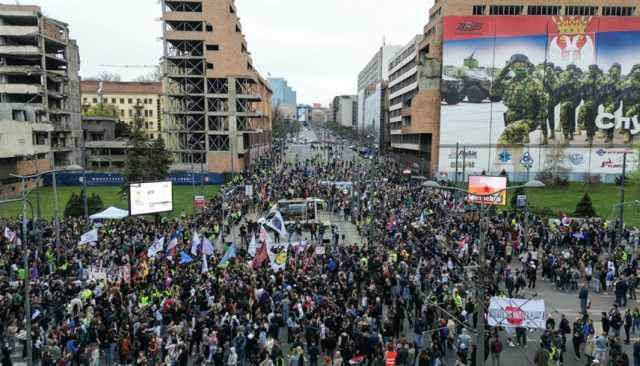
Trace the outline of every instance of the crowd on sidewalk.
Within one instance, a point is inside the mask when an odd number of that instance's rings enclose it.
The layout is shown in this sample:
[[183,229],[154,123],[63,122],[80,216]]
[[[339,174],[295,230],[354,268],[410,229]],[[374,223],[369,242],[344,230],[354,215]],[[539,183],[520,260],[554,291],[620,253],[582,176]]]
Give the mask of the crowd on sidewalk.
[[[86,228],[82,220],[69,218],[61,224],[61,243],[57,247],[50,225],[39,245],[29,244],[28,270],[24,268],[19,220],[2,218],[3,237],[0,243],[0,333],[2,337],[2,365],[11,365],[11,355],[19,348],[25,357],[27,340],[23,281],[31,278],[31,340],[35,365],[229,365],[313,365],[441,365],[453,356],[458,364],[475,365],[477,346],[474,333],[480,318],[478,303],[493,296],[516,297],[535,291],[538,275],[554,283],[558,291],[574,291],[583,315],[575,319],[549,317],[535,359],[536,365],[558,365],[569,357],[580,358],[586,364],[627,365],[640,359],[640,342],[633,345],[634,354],[626,354],[621,347],[640,327],[640,311],[626,301],[635,298],[638,236],[629,231],[614,239],[601,221],[564,219],[557,223],[526,216],[516,212],[505,212],[481,219],[477,210],[460,211],[463,198],[444,190],[427,189],[403,174],[399,166],[390,162],[368,162],[318,158],[286,162],[284,146],[273,149],[232,183],[254,187],[250,198],[240,188],[211,199],[202,214],[152,220],[137,218],[108,222],[99,228],[97,242],[77,244]],[[250,218],[249,213],[267,213],[280,199],[319,197],[339,216],[353,219],[364,239],[354,244],[320,222],[291,225],[288,238]],[[499,366],[503,346],[526,347],[527,328],[490,329],[483,345],[486,357]],[[288,246],[278,271],[250,248],[252,242],[265,240],[297,242]],[[602,317],[602,333],[596,334],[595,320],[588,312],[590,295],[596,292],[615,293],[618,305]],[[465,268],[478,265],[480,220],[487,226],[487,278],[480,282]],[[352,191],[325,182],[353,181]],[[478,298],[478,285],[484,286],[486,298]],[[161,250],[146,250],[164,242]],[[330,241],[311,240],[331,235]]]

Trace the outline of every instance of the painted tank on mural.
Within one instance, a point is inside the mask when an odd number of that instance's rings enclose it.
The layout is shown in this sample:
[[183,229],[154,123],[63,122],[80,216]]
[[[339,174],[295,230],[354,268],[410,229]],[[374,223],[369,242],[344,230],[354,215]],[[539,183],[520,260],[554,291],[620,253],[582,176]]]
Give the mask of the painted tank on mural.
[[[449,104],[456,104],[466,100],[471,103],[481,103],[486,100],[490,100],[496,102],[501,99],[491,95],[491,91],[493,79],[496,70],[480,66],[478,61],[472,53],[470,56],[464,59],[463,66],[459,67],[450,65],[444,66],[443,79],[443,100]],[[453,80],[461,81],[462,85],[460,88],[455,88]]]

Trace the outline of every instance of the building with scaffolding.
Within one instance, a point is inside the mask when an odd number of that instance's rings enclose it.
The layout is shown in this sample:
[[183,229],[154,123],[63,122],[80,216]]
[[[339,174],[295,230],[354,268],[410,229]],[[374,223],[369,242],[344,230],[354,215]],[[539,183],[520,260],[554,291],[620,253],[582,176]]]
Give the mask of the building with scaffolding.
[[78,47],[75,41],[70,39],[68,24],[43,16],[40,6],[0,5],[0,196],[12,195],[19,191],[17,182],[9,177],[9,173],[28,174],[49,169],[53,166],[62,167],[81,163],[80,147],[82,140],[79,67],[80,62]]
[[163,84],[165,123],[165,133],[168,145],[174,153],[174,170],[205,170],[211,172],[239,172],[246,168],[271,146],[271,102],[272,92],[267,83],[254,68],[233,0],[206,1],[198,0],[162,0],[164,52],[163,65]]

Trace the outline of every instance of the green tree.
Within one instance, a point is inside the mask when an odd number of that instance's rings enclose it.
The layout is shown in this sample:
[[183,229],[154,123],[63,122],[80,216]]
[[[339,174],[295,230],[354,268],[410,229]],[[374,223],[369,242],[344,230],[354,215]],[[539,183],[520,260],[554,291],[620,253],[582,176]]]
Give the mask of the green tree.
[[119,118],[119,109],[115,106],[107,103],[101,102],[89,108],[84,114],[85,116],[90,117],[98,117]]
[[115,138],[129,138],[131,134],[131,129],[129,125],[125,122],[120,120],[116,122],[115,129]]
[[155,139],[147,151],[148,159],[148,169],[147,180],[164,180],[168,175],[170,167],[173,161],[171,154],[166,148],[164,140],[161,135],[159,138]]
[[[72,194],[67,203],[64,210],[64,217],[83,217],[84,215],[83,195],[84,190],[81,190],[80,194],[72,193]],[[103,210],[104,206],[101,197],[93,192],[87,199],[88,212],[90,216],[91,215],[98,212]]]
[[574,214],[578,217],[598,217],[594,209],[590,196],[586,192],[581,200],[577,203],[575,212]]

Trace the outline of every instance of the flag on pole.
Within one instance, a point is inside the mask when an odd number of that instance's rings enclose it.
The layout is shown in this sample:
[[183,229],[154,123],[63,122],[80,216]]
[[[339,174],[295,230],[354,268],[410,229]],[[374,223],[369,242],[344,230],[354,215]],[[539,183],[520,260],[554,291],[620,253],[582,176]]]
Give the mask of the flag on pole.
[[205,256],[209,256],[213,254],[214,252],[214,248],[210,240],[205,236],[203,236],[202,243],[202,249],[203,253]]
[[231,244],[231,246],[229,247],[218,265],[218,267],[225,268],[228,264],[228,263],[231,259],[236,257],[236,253],[235,244]]
[[163,251],[165,239],[163,235],[162,237],[156,239],[152,245],[148,248],[147,253],[147,257],[151,258],[155,257],[158,253]]
[[202,262],[201,273],[207,273],[209,270],[208,265],[208,261],[206,253],[203,257]]
[[96,243],[98,240],[98,229],[93,229],[88,232],[83,234],[79,243],[79,244]]
[[192,255],[197,256],[198,252],[198,248],[202,242],[201,238],[200,237],[196,231],[194,231],[193,234],[191,244],[191,251],[190,251]]
[[17,234],[8,227],[5,227],[4,232],[4,238],[8,240],[10,242],[15,242],[17,237]]
[[[178,246],[178,238],[176,233],[173,233],[170,238],[170,240],[167,248],[167,252],[169,252],[171,251]],[[174,253],[171,253],[172,257]]]
[[280,212],[276,211],[268,220],[267,218],[265,225],[266,225],[276,231],[282,238],[286,238],[288,233],[287,232],[284,222],[284,220]]
[[289,243],[285,243],[283,244],[278,244],[268,245],[268,256],[270,261],[271,267],[274,271],[280,271],[285,269],[286,265]]
[[193,260],[193,258],[183,251],[181,251],[180,254],[180,264],[188,264],[192,262]]
[[262,243],[259,249],[256,254],[255,258],[253,259],[252,266],[253,269],[257,269],[257,268],[261,267],[262,263],[268,258],[268,254],[267,245],[265,241],[264,243]]
[[257,245],[258,247],[257,242],[255,237],[252,237],[251,241],[248,248],[248,254],[252,257],[256,257]]

